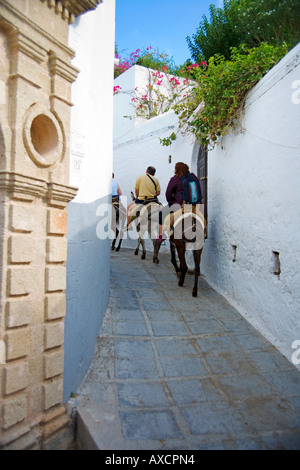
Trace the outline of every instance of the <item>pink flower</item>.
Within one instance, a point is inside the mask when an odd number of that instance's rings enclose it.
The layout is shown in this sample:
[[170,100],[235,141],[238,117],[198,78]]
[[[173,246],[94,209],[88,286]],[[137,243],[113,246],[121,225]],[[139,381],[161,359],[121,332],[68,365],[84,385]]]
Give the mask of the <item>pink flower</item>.
[[165,71],[169,70],[167,66],[165,65],[162,67],[162,71]]
[[174,77],[169,80],[171,84],[172,81],[174,86],[179,85],[180,85],[180,82]]

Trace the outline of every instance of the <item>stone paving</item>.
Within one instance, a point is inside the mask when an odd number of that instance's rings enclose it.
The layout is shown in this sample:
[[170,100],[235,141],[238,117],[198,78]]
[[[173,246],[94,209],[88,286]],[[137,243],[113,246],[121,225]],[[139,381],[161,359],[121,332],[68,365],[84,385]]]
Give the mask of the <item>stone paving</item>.
[[177,287],[177,278],[168,253],[160,253],[160,265],[153,264],[151,254],[143,261],[130,250],[123,249],[119,253],[111,252],[111,287],[110,300],[92,365],[75,401],[79,447],[83,449],[119,450],[227,450],[300,449],[300,372],[258,332],[219,294],[210,287],[203,277],[199,278],[198,298],[191,297],[193,276],[188,273],[184,287]]

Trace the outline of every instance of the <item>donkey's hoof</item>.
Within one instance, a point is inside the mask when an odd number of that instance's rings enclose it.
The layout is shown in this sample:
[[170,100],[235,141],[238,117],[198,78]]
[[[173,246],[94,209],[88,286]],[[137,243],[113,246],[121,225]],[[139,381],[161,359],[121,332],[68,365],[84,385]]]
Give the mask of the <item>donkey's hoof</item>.
[[193,297],[197,297],[197,290],[195,293],[193,290],[192,295]]
[[145,253],[144,255],[143,253],[141,256],[141,260],[142,258],[144,260],[146,257]]
[[118,252],[120,249],[121,248],[116,248],[116,252]]
[[134,255],[138,255],[138,250],[135,250]]
[[153,263],[158,264],[159,264],[159,259],[157,258],[153,258]]

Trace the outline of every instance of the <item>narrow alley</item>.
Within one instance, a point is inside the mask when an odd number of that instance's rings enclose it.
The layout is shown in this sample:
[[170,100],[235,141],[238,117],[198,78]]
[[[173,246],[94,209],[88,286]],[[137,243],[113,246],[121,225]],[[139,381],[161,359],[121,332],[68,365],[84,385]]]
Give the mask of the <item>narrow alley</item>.
[[92,365],[78,394],[69,404],[77,409],[77,436],[79,449],[112,450],[226,450],[300,449],[300,372],[274,347],[245,320],[238,311],[200,277],[198,297],[194,299],[191,294],[193,276],[188,273],[184,287],[180,288],[168,253],[160,253],[160,265],[153,264],[151,254],[143,261],[130,250],[123,249],[118,253],[111,253],[111,286],[110,301]]

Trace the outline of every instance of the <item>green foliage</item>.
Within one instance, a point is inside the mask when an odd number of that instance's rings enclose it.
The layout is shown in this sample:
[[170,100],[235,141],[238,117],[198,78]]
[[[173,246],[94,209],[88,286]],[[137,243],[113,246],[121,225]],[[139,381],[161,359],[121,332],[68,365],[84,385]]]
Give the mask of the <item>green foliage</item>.
[[168,55],[163,52],[160,52],[158,49],[154,50],[147,48],[140,56],[135,63],[137,65],[143,66],[151,69],[161,71],[163,67],[167,67],[169,71],[172,71],[176,68],[172,59],[168,57]]
[[187,37],[188,46],[193,59],[200,63],[201,60],[207,60],[214,55],[219,54],[229,59],[231,54],[231,47],[236,47],[244,43],[248,48],[256,47],[262,42],[267,42],[272,45],[278,46],[285,41],[290,49],[300,41],[300,0],[224,0],[224,8],[218,8],[211,4],[209,9],[210,11],[210,20],[204,15],[195,34],[191,38]]
[[159,138],[160,142],[163,146],[170,146],[175,139],[176,141],[176,134],[173,132],[169,137],[165,138]]
[[115,45],[115,57],[119,60],[119,64],[114,66],[114,78],[118,77],[132,66],[137,65],[143,66],[151,69],[161,71],[165,67],[167,67],[170,73],[174,74],[179,69],[175,65],[173,59],[168,57],[168,55],[158,49],[154,50],[151,46],[142,51],[140,48],[130,54],[129,59],[122,59],[118,51],[117,45]]
[[216,55],[210,58],[205,73],[201,67],[193,67],[193,74],[197,84],[189,98],[184,102],[174,108],[179,117],[181,127],[187,125],[189,130],[194,133],[202,145],[215,144],[221,136],[226,135],[235,125],[242,109],[247,92],[288,52],[287,44],[277,47],[262,43],[259,47],[250,49],[243,45],[232,48],[230,60],[226,60],[224,56]]

